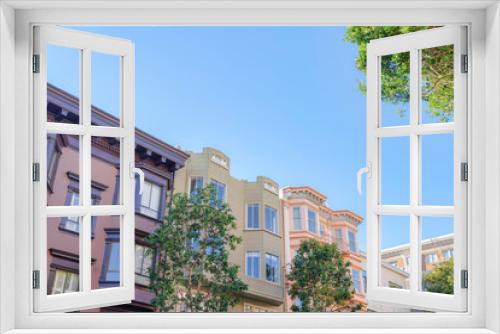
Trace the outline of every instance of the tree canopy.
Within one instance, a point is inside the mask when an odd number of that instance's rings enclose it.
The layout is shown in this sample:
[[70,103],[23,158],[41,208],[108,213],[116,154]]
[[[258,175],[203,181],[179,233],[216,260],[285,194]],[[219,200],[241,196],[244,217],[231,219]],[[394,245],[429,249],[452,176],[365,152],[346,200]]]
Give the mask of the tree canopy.
[[[445,122],[453,120],[454,74],[453,45],[439,47],[421,50],[421,88],[422,110],[430,115],[434,119],[440,122]],[[409,102],[410,58],[409,52],[394,54],[381,57],[381,100],[399,106]],[[353,26],[346,29],[344,40],[355,44],[359,47],[355,63],[356,68],[366,74],[367,58],[367,45],[371,40],[433,28],[429,26]],[[360,81],[358,87],[362,93],[366,93],[366,82]],[[403,107],[397,110],[402,116],[405,112]]]
[[431,292],[441,293],[446,294],[454,294],[454,262],[452,258],[439,264],[423,277],[425,290]]
[[238,294],[247,289],[247,285],[238,278],[239,266],[229,263],[229,253],[241,242],[241,238],[233,234],[232,230],[236,228],[235,219],[227,205],[216,199],[215,188],[211,185],[198,191],[190,197],[185,194],[178,193],[173,195],[169,204],[168,213],[162,225],[153,233],[149,237],[149,241],[154,245],[156,260],[156,264],[150,272],[150,289],[156,293],[151,303],[157,310],[163,312],[174,311],[197,312],[227,312],[230,307],[236,305],[239,301]]
[[356,304],[353,300],[353,294],[351,277],[349,268],[351,263],[344,261],[340,252],[335,243],[329,244],[321,243],[315,240],[307,240],[302,242],[292,262],[290,271],[288,278],[291,283],[289,290],[289,296],[297,301],[292,307],[292,311],[297,312],[330,312],[350,310],[352,311],[360,309],[362,305]]

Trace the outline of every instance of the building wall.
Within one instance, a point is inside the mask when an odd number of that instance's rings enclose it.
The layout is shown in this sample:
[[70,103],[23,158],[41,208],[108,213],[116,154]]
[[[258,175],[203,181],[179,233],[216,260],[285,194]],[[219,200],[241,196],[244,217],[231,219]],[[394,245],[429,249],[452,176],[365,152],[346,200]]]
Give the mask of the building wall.
[[[360,287],[353,299],[364,306],[366,305],[365,292],[362,275],[364,270],[362,260],[360,256],[357,238],[358,225],[362,222],[362,218],[351,211],[345,210],[333,210],[326,205],[326,196],[311,188],[306,186],[304,187],[286,187],[281,190],[282,202],[285,220],[284,224],[287,226],[288,232],[287,251],[286,249],[287,267],[292,261],[295,253],[303,240],[312,239],[325,243],[336,243],[342,253],[344,260],[351,262],[351,269],[357,270],[359,277]],[[315,233],[310,231],[308,227],[308,210],[315,212],[317,219],[317,229]],[[300,208],[301,227],[297,229],[295,225],[294,216],[294,208]],[[348,235],[349,231],[353,233],[355,237],[355,246],[350,250]],[[286,300],[286,308],[290,311],[294,302],[287,293]],[[337,239],[337,230],[341,231],[342,235],[342,239]],[[323,226],[323,235],[321,232],[321,226]]]
[[[230,311],[237,312],[244,312],[247,305],[272,312],[283,311],[284,290],[283,285],[284,279],[283,274],[284,262],[283,225],[278,192],[278,185],[271,179],[261,176],[257,177],[256,181],[252,182],[236,179],[230,175],[230,159],[224,153],[212,148],[204,148],[201,153],[192,153],[184,168],[177,170],[174,187],[175,192],[190,193],[190,182],[192,177],[203,176],[204,187],[208,185],[211,179],[226,184],[226,201],[236,219],[236,230],[232,232],[242,238],[242,242],[230,255],[230,261],[240,267],[239,276],[248,286],[248,291],[244,292],[242,302]],[[268,282],[265,278],[265,254],[271,254],[279,257],[279,264],[280,273],[278,283]],[[245,274],[246,266],[246,255],[247,251],[258,251],[260,255],[260,279],[250,277]],[[259,204],[259,229],[246,229],[247,204]],[[265,220],[265,206],[275,208],[277,212],[278,231],[275,233],[268,231],[264,228]]]
[[[147,181],[156,185],[161,189],[159,212],[156,218],[140,212],[140,205],[136,206],[135,224],[136,228],[136,245],[147,246],[146,237],[158,227],[161,222],[167,192],[173,185],[173,171],[187,159],[188,155],[137,129],[136,134],[136,166],[144,170]],[[47,200],[49,205],[69,205],[73,193],[79,193],[79,144],[77,136],[57,135],[48,137],[47,159],[51,165],[48,169]],[[76,220],[72,217],[49,218],[47,226],[47,247],[48,293],[62,293],[55,288],[62,287],[61,272],[79,275],[79,235],[78,228],[70,222]],[[119,172],[120,148],[119,142],[104,138],[93,138],[91,165],[92,197],[95,205],[104,205],[117,204],[119,199]],[[116,286],[120,283],[111,275],[105,275],[113,270],[109,268],[111,253],[111,243],[119,241],[120,216],[104,216],[92,218],[91,263],[91,289],[99,289]],[[48,85],[48,120],[53,121],[71,123],[78,115],[79,100],[60,89]],[[154,295],[149,289],[143,276],[136,275],[136,289],[135,298],[131,304],[91,310],[86,310],[91,312],[132,311],[148,312],[153,310],[150,302]],[[92,107],[92,119],[94,124],[111,126],[118,124],[118,120],[102,110]],[[141,198],[136,187],[136,201],[140,203]],[[78,279],[72,289],[78,288]]]

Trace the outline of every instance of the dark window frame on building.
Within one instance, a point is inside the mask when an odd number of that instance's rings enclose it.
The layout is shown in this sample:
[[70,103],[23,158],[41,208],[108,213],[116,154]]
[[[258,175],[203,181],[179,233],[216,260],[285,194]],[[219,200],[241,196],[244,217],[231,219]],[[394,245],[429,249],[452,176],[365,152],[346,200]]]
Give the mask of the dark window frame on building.
[[[120,240],[120,228],[105,228],[104,231],[106,234],[104,250],[102,262],[102,267],[99,279],[99,287],[112,287],[120,285],[120,280],[109,280],[108,275],[109,270],[111,257],[113,249],[113,244],[118,244],[118,250],[119,252]],[[120,267],[120,263],[118,263],[118,267]],[[118,271],[118,275],[120,275],[120,271]],[[118,259],[120,256],[118,253]]]
[[[166,176],[160,176],[155,173],[150,169],[148,169],[148,165],[143,163],[136,163],[136,166],[141,168],[145,175],[145,182],[153,183],[161,188],[160,193],[160,197],[159,210],[157,215],[150,215],[142,211],[141,210],[141,203],[142,195],[139,194],[139,182],[136,182],[135,191],[135,213],[140,216],[155,220],[157,222],[161,222],[164,216],[166,207],[167,196],[167,192],[169,189],[169,178]],[[139,179],[136,177],[136,181]]]
[[[144,254],[145,249],[148,248],[152,250],[152,254],[149,255],[151,258],[150,268],[154,270],[156,263],[156,253],[153,248],[153,245],[146,240],[146,239],[149,234],[143,231],[137,231],[136,229],[136,234],[134,250],[135,252],[137,246],[143,247],[144,249],[142,256],[141,268],[144,269],[144,262],[147,255]],[[141,286],[145,287],[149,287],[150,281],[149,272],[146,276],[144,273],[138,273],[136,269],[137,269],[137,258],[135,253],[134,256],[135,279],[135,284]],[[138,276],[145,281],[139,282],[137,279]]]
[[52,257],[52,260],[49,266],[49,270],[47,282],[47,290],[48,294],[52,294],[54,286],[56,275],[57,270],[68,272],[79,275],[79,255],[55,249],[49,249],[49,252]]
[[[68,188],[65,201],[65,206],[71,205],[72,198],[73,194],[79,194],[79,177],[77,174],[70,172],[66,172],[69,180]],[[92,181],[91,185],[91,189],[92,205],[98,205],[102,198],[102,193],[108,189],[109,187],[100,183]],[[74,217],[62,217],[59,226],[59,230],[75,234],[79,234],[79,231],[75,231],[74,229],[66,228],[69,221],[76,222],[69,218],[73,218]],[[91,219],[91,227],[92,239],[95,235],[95,231],[96,221],[97,217],[93,216]]]
[[65,137],[61,135],[49,134],[47,136],[47,187],[50,192],[53,193],[53,188],[58,165],[59,164],[59,160],[62,154],[62,146],[66,145],[64,138]]

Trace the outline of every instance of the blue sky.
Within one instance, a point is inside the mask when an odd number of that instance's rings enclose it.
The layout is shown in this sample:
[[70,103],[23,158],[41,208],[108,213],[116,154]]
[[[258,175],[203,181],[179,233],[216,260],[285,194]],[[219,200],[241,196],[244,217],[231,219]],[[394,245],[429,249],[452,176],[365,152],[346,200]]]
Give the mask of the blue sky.
[[[328,205],[335,209],[349,209],[365,217],[365,197],[356,193],[356,172],[366,162],[366,102],[356,85],[365,76],[355,69],[356,46],[343,41],[345,27],[93,27],[79,29],[132,40],[136,51],[136,126],[173,145],[197,152],[208,145],[220,149],[231,158],[231,174],[236,177],[254,181],[257,175],[265,175],[277,181],[280,185],[309,185],[328,196]],[[423,140],[423,204],[448,204],[450,197],[449,161],[429,164],[444,154],[453,142],[451,136],[442,135]],[[383,163],[386,168],[382,176],[383,201],[408,201],[408,144],[406,138],[384,139]],[[96,55],[93,61],[92,103],[117,115],[118,66],[112,57]],[[54,52],[49,62],[49,81],[74,94],[79,90],[74,76],[76,57]],[[384,248],[407,242],[405,218],[390,218],[393,223],[387,236],[383,238]],[[445,234],[452,231],[451,219],[428,219],[426,225],[437,226],[425,230],[423,237]],[[401,122],[394,106],[385,106],[390,121]],[[359,227],[359,244],[365,250],[365,222]]]

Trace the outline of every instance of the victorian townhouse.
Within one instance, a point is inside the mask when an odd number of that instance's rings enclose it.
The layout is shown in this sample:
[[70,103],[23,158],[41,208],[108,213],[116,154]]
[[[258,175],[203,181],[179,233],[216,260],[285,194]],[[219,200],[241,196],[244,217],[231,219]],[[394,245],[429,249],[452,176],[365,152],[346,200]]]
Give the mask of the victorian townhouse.
[[[135,165],[146,173],[144,187],[141,197],[136,185],[135,235],[135,298],[131,304],[88,310],[94,312],[144,312],[153,311],[150,303],[153,293],[148,290],[149,281],[148,267],[154,266],[154,257],[146,253],[148,245],[146,237],[158,227],[164,215],[167,194],[173,187],[175,171],[182,167],[190,155],[140,130],[135,130]],[[47,230],[47,246],[48,294],[68,293],[78,291],[79,279],[79,245],[80,217],[65,217],[63,218],[49,218]],[[47,192],[47,205],[78,205],[79,201],[80,140],[79,136],[60,134],[47,137]],[[119,286],[120,277],[120,221],[119,216],[92,217],[91,265],[91,289]],[[113,138],[92,137],[91,154],[91,191],[93,205],[115,205],[120,197],[120,183],[118,169],[120,158],[120,141]],[[49,85],[47,95],[47,117],[50,122],[79,123],[79,99],[56,87]],[[119,119],[93,105],[91,113],[93,126],[115,127],[119,125]]]

